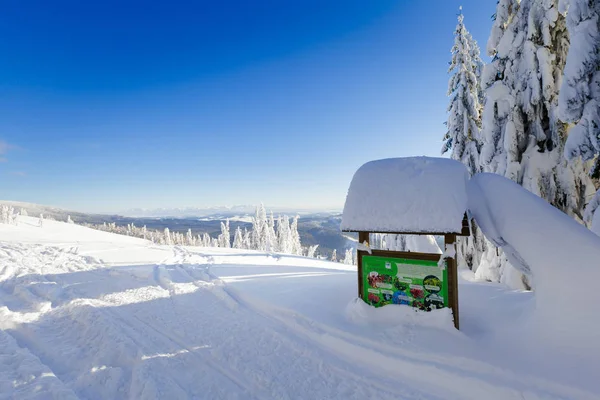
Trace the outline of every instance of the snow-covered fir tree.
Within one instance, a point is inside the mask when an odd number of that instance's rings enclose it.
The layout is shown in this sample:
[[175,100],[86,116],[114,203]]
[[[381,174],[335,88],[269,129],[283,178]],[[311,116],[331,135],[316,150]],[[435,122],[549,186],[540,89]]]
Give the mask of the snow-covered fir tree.
[[349,248],[347,249],[346,249],[344,258],[342,262],[345,264],[350,265],[352,265],[354,262],[354,253],[353,249]]
[[195,246],[196,242],[191,230],[192,229],[188,229],[188,230],[186,233],[186,245],[191,246]]
[[265,250],[268,252],[274,251],[278,251],[277,240],[277,236],[275,230],[275,221],[274,216],[272,210],[267,220],[267,223],[265,227]]
[[302,255],[302,248],[300,236],[298,230],[298,224],[299,216],[295,216],[292,221],[290,228],[290,254]]
[[240,226],[238,226],[235,231],[233,245],[232,247],[236,249],[240,249],[244,248],[243,238],[243,234]]
[[[590,175],[596,179],[600,178],[600,164],[598,156],[600,152],[600,0],[560,0],[560,11],[567,13],[566,23],[570,38],[570,45],[567,57],[559,98],[559,115],[562,121],[571,124],[564,152],[564,156],[572,163],[591,162]],[[598,204],[596,200],[600,195],[598,193],[586,208],[584,217],[587,223],[591,221]]]
[[458,17],[458,24],[455,30],[455,37],[454,44],[451,50],[452,56],[449,69],[450,76],[448,91],[450,102],[448,109],[447,131],[444,139],[443,154],[451,150],[451,158],[460,161],[466,165],[472,175],[479,171],[479,135],[481,124],[480,112],[481,108],[480,102],[481,90],[478,73],[482,70],[482,61],[478,53],[478,47],[464,25],[464,17],[461,12]]
[[[584,200],[592,184],[582,166],[563,162],[561,155],[566,138],[566,129],[558,117],[558,92],[561,74],[565,64],[568,42],[564,15],[558,12],[558,0],[499,0],[497,7],[496,17],[488,45],[488,54],[494,58],[484,69],[482,81],[486,96],[483,118],[481,161],[483,170],[500,174],[516,182],[581,221]],[[527,286],[521,275],[509,269],[505,256],[496,254],[496,249],[491,246],[485,249],[481,270],[477,273],[484,278],[503,281],[516,286]]]
[[253,227],[252,228],[252,239],[253,249],[261,251],[265,251],[267,246],[267,230],[268,232],[267,222],[266,211],[262,202],[256,209],[255,214],[252,220]]
[[[448,109],[447,131],[442,153],[451,150],[451,158],[461,162],[466,166],[471,175],[481,171],[479,157],[481,146],[481,136],[480,138],[482,105],[484,94],[481,84],[481,75],[483,68],[479,47],[464,25],[464,17],[461,9],[454,35],[454,44],[451,50],[452,57],[449,70],[450,76],[448,91],[450,102]],[[475,268],[479,265],[485,244],[485,239],[481,231],[474,226],[471,237],[459,238],[457,243],[458,259],[471,269]],[[395,247],[406,248],[406,237],[395,238]],[[388,242],[394,238],[386,238]]]
[[164,230],[164,244],[168,245],[172,245],[172,240],[169,228],[167,226]]
[[282,253],[289,253],[291,250],[291,240],[289,220],[288,218],[280,215],[277,224],[277,243],[278,251]]
[[218,237],[218,247],[226,248],[230,248],[231,247],[230,242],[230,237],[229,220],[227,219],[225,223],[221,221],[221,233]]
[[204,247],[211,247],[212,245],[212,240],[209,234],[205,232],[201,236],[201,246]]
[[251,232],[246,229],[248,228],[244,228],[243,237],[243,248],[248,249],[253,249],[252,238]]

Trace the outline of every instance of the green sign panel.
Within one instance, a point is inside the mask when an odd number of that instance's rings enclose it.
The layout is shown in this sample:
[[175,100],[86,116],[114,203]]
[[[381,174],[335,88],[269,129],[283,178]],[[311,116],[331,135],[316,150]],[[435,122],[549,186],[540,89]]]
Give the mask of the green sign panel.
[[402,304],[429,311],[433,309],[448,307],[448,289],[447,268],[438,266],[438,262],[432,261],[364,255],[362,259],[363,299],[367,303],[377,307],[389,304]]

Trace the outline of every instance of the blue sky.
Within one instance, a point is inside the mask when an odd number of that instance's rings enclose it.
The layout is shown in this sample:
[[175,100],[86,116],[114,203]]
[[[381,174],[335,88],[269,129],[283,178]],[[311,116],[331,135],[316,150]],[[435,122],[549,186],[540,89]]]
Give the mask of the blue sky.
[[353,173],[362,163],[374,159],[415,155],[439,156],[446,115],[447,69],[459,5],[463,5],[466,25],[484,50],[496,4],[495,0],[369,1],[241,1],[197,2],[102,1],[4,1],[0,28],[0,199],[27,201],[84,211],[115,212],[135,208],[253,204],[305,208],[341,208]]

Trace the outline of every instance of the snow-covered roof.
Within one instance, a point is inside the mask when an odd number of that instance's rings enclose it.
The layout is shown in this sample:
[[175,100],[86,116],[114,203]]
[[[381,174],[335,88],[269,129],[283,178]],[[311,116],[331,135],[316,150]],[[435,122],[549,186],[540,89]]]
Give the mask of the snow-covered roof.
[[345,231],[356,231],[405,233],[462,233],[463,218],[467,208],[466,184],[469,178],[468,172],[464,165],[457,161],[443,158],[419,157],[409,157],[378,160],[369,162],[360,167],[352,179],[344,208],[341,228]]

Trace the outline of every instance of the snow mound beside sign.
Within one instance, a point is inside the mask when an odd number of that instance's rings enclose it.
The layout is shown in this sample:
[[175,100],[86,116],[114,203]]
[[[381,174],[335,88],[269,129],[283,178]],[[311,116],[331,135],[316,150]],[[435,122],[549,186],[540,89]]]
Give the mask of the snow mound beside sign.
[[502,248],[513,266],[533,278],[536,305],[533,321],[537,326],[539,335],[556,338],[562,344],[580,348],[588,355],[593,347],[599,355],[597,341],[600,328],[597,317],[600,298],[597,286],[600,281],[600,237],[576,222],[570,217],[548,203],[507,178],[495,174],[479,173],[471,179],[468,186],[470,212],[488,240]]
[[352,179],[344,208],[341,228],[345,231],[398,232],[427,233],[461,233],[462,223],[467,206],[466,186],[469,176],[467,169],[458,161],[442,158],[420,157],[409,157],[378,160],[369,162],[360,167]]

